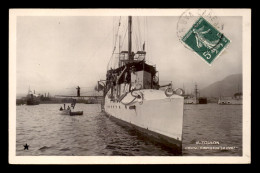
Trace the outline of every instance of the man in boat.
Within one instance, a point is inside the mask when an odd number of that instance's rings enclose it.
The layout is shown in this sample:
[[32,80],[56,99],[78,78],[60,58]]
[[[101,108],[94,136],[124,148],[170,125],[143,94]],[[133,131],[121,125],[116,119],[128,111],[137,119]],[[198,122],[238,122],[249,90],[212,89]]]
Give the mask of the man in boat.
[[61,112],[63,109],[61,105],[60,110]]
[[71,102],[71,107],[74,109],[76,103],[76,99],[73,99],[72,104]]
[[70,106],[68,106],[67,110],[70,110]]

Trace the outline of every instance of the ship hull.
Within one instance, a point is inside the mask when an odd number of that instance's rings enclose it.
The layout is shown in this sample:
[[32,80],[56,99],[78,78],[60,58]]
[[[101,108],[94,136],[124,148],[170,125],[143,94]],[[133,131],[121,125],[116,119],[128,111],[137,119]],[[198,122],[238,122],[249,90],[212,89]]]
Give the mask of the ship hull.
[[199,104],[207,104],[207,98],[199,98]]
[[218,102],[219,105],[242,105],[242,99],[219,99]]
[[60,114],[63,115],[67,115],[74,116],[79,115],[83,115],[83,111],[77,111],[73,112],[70,110],[62,110]]
[[[165,97],[164,91],[147,89],[139,91],[143,96],[143,100],[140,100],[132,102],[133,98],[130,93],[120,102],[115,102],[111,101],[107,96],[105,99],[104,111],[113,119],[120,123],[133,127],[154,141],[158,142],[170,147],[174,150],[181,152],[182,144],[183,115],[183,97],[176,95],[169,97]],[[130,102],[132,104],[125,104]]]
[[37,100],[27,100],[26,104],[29,105],[39,105],[39,101]]

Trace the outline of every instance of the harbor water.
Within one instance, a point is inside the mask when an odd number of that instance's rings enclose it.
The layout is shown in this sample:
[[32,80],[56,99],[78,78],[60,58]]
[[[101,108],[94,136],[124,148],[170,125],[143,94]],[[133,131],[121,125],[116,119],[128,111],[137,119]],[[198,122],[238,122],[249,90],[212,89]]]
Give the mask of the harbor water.
[[[59,108],[63,105],[59,104],[39,104],[41,105],[30,106],[24,105],[16,106],[16,156],[38,156],[42,155],[49,156],[171,156],[175,154],[168,148],[161,144],[148,140],[133,129],[125,127],[113,121],[101,111],[101,106],[98,104],[77,104],[76,109],[85,111],[82,116],[76,116],[60,115]],[[242,105],[220,105],[212,103],[211,104],[191,105],[184,105],[183,139],[182,150],[183,156],[242,156]],[[24,144],[29,144],[29,150],[24,150]]]

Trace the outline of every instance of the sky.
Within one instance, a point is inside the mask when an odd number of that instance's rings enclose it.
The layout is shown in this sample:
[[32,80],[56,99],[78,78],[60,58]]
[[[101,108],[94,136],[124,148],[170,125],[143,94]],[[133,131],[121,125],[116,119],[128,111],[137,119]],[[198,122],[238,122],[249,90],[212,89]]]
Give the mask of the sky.
[[[16,71],[17,81],[17,95],[26,95],[29,87],[37,93],[45,93],[49,92],[51,95],[62,94],[76,93],[76,86],[82,86],[82,93],[94,87],[98,80],[105,79],[106,70],[112,54],[119,21],[120,17],[97,17],[83,16],[63,17],[57,16],[53,17],[29,16],[19,16],[17,19]],[[177,35],[177,25],[179,17],[161,17],[133,17],[133,47],[134,51],[145,42],[145,48],[147,52],[146,60],[154,64],[159,72],[161,84],[171,81],[175,88],[184,86],[185,90],[189,91],[194,88],[195,81],[200,89],[214,82],[221,80],[227,76],[233,74],[242,73],[242,17],[218,17],[220,23],[224,25],[222,32],[231,42],[228,47],[211,66],[207,64],[197,55],[192,51],[184,47]],[[127,42],[127,35],[125,36],[125,29],[127,25],[127,17],[121,17],[121,24],[118,32],[121,37],[122,50],[126,50]],[[139,39],[134,39],[139,35]],[[119,39],[115,44],[118,45]],[[118,52],[118,46],[115,51]]]

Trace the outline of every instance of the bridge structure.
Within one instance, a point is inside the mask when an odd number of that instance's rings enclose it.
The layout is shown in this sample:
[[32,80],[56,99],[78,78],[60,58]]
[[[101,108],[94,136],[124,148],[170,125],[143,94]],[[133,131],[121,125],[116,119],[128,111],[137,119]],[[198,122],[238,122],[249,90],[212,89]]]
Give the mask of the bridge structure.
[[103,98],[103,94],[101,95],[93,95],[91,94],[89,95],[78,96],[74,95],[55,95],[55,97],[61,97],[68,98],[79,99],[92,98],[96,99],[101,98]]
[[103,91],[90,90],[86,92],[82,92],[81,94],[80,90],[81,88],[79,86],[75,89],[77,90],[77,94],[75,95],[55,95],[55,97],[71,98],[76,99],[83,99],[88,98],[99,99],[103,98]]

